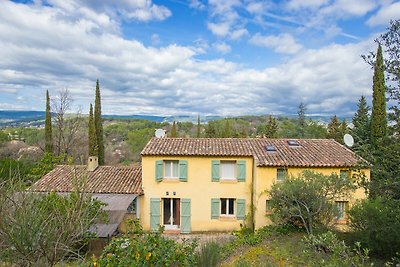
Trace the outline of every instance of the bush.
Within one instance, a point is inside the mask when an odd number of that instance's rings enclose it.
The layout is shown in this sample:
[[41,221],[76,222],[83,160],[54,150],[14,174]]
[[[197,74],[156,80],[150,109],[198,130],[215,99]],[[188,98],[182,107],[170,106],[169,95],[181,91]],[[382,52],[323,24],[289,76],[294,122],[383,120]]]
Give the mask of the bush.
[[360,241],[362,245],[370,249],[372,254],[375,256],[383,257],[387,259],[396,256],[396,252],[400,254],[400,200],[377,198],[375,199],[365,200],[354,205],[349,212],[350,224],[355,239]]
[[146,233],[138,231],[134,234],[128,235],[124,237],[115,238],[106,246],[98,260],[93,258],[92,266],[147,266],[194,266],[196,263],[196,259],[195,248],[198,246],[196,241],[189,242],[185,240],[181,243],[162,237],[162,228],[158,232]]
[[202,267],[213,267],[218,266],[219,263],[221,259],[220,251],[221,249],[220,245],[214,241],[211,241],[211,242],[203,244],[199,252],[197,252],[197,257],[196,255],[197,262],[197,266]]

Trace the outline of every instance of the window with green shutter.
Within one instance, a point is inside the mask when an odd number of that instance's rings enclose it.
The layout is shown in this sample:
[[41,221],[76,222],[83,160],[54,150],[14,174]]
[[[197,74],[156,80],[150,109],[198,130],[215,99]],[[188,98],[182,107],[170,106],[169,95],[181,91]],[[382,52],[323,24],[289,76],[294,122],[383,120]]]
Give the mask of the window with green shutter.
[[237,199],[236,203],[237,209],[236,215],[237,219],[244,220],[246,213],[246,200],[244,199]]
[[218,182],[220,178],[220,161],[218,160],[212,160],[212,182]]
[[191,200],[189,199],[181,199],[181,233],[190,233],[191,231]]
[[161,160],[157,160],[155,163],[155,180],[158,182],[162,181],[163,175],[163,161]]
[[188,169],[188,164],[186,160],[180,160],[179,163],[179,180],[183,182],[185,182],[187,181]]
[[241,182],[245,182],[246,176],[246,161],[244,160],[239,160],[237,163],[237,181]]
[[157,231],[159,227],[160,223],[161,216],[160,205],[161,201],[160,198],[151,198],[150,201],[150,227],[152,231]]
[[219,209],[220,203],[220,199],[218,198],[215,198],[211,199],[211,219],[218,219],[220,215],[220,207]]

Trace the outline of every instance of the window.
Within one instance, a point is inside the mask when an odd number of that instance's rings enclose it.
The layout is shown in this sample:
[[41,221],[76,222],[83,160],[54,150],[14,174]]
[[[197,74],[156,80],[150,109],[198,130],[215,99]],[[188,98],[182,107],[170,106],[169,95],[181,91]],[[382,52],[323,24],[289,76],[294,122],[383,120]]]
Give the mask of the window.
[[272,209],[271,200],[266,200],[266,212],[269,213],[273,210]]
[[347,170],[340,170],[340,179],[341,177],[344,181],[345,180],[349,179],[349,171]]
[[282,168],[278,168],[277,171],[277,181],[284,181],[286,178],[287,174],[287,170]]
[[164,161],[164,177],[167,178],[178,178],[178,169],[179,161],[175,160],[168,160]]
[[293,147],[296,146],[300,146],[300,145],[297,140],[289,140],[286,142],[290,145],[289,146]]
[[336,202],[337,208],[337,215],[336,219],[339,220],[343,220],[345,219],[345,215],[346,207],[347,202],[342,201],[338,201]]
[[269,152],[276,152],[277,150],[275,146],[273,145],[267,145],[266,147],[266,151]]
[[127,209],[127,212],[130,213],[136,214],[137,204],[137,199],[135,198],[130,204]]
[[221,205],[220,214],[223,215],[234,215],[234,205],[235,199],[231,198],[221,198],[220,201],[221,201]]
[[222,161],[220,162],[221,168],[221,179],[227,179],[232,180],[236,179],[236,161]]

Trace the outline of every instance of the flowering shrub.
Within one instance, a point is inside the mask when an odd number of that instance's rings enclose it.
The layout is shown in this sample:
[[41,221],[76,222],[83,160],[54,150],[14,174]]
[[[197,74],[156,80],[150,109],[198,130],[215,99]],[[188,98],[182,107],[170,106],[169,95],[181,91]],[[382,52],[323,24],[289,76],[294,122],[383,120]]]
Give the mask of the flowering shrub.
[[104,267],[109,266],[192,266],[196,265],[195,248],[198,246],[196,241],[189,242],[185,239],[181,244],[165,238],[161,235],[162,229],[158,232],[152,233],[139,233],[132,235],[128,235],[124,237],[114,238],[105,248],[99,259],[93,259],[93,263],[92,266]]

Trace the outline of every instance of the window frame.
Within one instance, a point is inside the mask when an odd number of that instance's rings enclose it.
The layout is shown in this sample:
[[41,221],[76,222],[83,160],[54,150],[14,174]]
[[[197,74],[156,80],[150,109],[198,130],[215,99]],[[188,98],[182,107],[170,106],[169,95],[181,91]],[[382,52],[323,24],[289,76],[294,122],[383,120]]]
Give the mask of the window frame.
[[[237,179],[237,171],[238,173],[237,166],[237,160],[221,160],[220,163],[220,180],[227,181],[236,181]],[[223,174],[223,165],[229,165],[227,164],[232,164],[233,166],[233,177],[224,177]]]
[[338,221],[342,221],[346,220],[346,211],[348,203],[347,201],[336,201],[336,206],[338,213],[336,217],[337,222]]
[[[219,212],[220,210],[220,216],[223,217],[235,217],[236,215],[235,209],[236,207],[236,203],[235,205],[236,199],[234,198],[220,198],[220,207]],[[225,213],[223,213],[223,202],[225,202]],[[230,211],[232,208],[232,213],[230,213]]]
[[265,206],[265,210],[267,214],[273,213],[272,212],[271,200],[270,199],[266,199]]
[[[287,178],[287,174],[288,172],[286,168],[277,168],[276,179],[277,182],[282,182],[286,180]],[[280,177],[280,173],[283,172],[284,174],[284,178],[282,179],[278,178]]]
[[[179,160],[163,160],[163,178],[173,180],[179,180]],[[173,175],[174,168],[174,164],[176,164],[177,171],[176,176],[171,176],[167,176],[167,164],[170,164],[170,167],[168,167],[171,174],[172,175]]]

